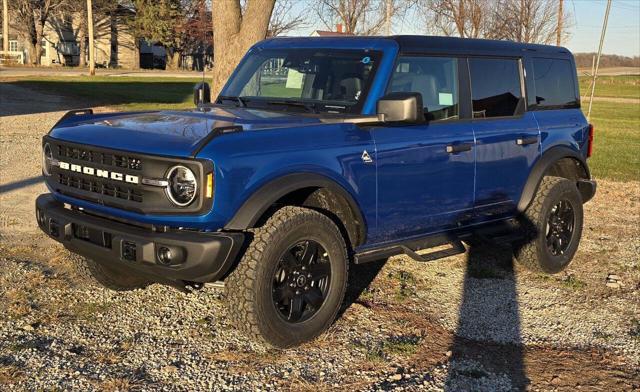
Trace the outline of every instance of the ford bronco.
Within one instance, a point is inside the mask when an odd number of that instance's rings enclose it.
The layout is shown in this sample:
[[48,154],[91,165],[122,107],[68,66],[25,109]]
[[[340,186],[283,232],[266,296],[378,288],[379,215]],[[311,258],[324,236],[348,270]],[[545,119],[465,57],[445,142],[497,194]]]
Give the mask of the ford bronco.
[[405,254],[418,261],[429,261],[466,251],[463,242],[472,243],[480,239],[511,244],[517,260],[528,268],[552,274],[567,268],[578,248],[583,224],[583,204],[592,198],[596,188],[586,161],[591,153],[594,129],[582,115],[575,64],[572,54],[565,48],[500,41],[415,36],[365,37],[275,38],[253,45],[213,102],[205,82],[196,86],[194,110],[95,114],[90,109],[68,112],[42,140],[43,172],[49,192],[36,198],[36,218],[43,232],[81,257],[80,267],[99,283],[113,290],[141,289],[152,283],[164,283],[189,292],[208,282],[224,281],[230,317],[238,328],[254,338],[276,347],[289,347],[314,338],[332,325],[345,296],[349,266]]

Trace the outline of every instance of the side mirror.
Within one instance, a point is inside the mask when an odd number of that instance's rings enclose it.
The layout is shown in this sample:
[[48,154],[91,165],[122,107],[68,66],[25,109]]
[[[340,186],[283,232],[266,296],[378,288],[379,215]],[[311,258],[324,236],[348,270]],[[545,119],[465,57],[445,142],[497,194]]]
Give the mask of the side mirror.
[[202,104],[211,103],[211,93],[209,84],[205,82],[197,83],[194,89],[194,104],[197,106]]
[[424,111],[421,93],[413,92],[394,92],[381,97],[377,103],[377,114],[381,121],[386,122],[399,122],[418,123],[424,121]]

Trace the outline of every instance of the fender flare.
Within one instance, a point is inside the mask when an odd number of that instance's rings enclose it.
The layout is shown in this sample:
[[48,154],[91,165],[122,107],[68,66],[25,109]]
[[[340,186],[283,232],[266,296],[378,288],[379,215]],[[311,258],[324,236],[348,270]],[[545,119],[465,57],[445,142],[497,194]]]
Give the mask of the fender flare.
[[543,178],[548,169],[559,160],[565,158],[571,158],[577,160],[580,164],[584,171],[584,179],[590,179],[591,177],[589,168],[584,157],[578,152],[566,146],[555,146],[544,152],[534,165],[530,173],[521,195],[517,208],[518,212],[524,212],[528,207],[532,201]]
[[314,187],[327,189],[342,196],[347,202],[349,206],[357,218],[359,225],[358,235],[363,243],[366,237],[366,222],[359,206],[349,191],[348,191],[341,185],[328,177],[313,173],[297,173],[282,176],[270,181],[255,191],[241,206],[225,226],[225,229],[236,230],[245,230],[253,227],[268,209],[279,199],[288,194],[297,190]]

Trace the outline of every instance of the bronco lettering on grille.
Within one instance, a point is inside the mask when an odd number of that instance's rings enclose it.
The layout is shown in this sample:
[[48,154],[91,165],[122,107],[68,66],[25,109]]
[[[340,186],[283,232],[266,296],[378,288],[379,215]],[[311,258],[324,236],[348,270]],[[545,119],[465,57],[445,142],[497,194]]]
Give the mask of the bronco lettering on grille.
[[59,164],[60,169],[84,174],[104,178],[108,178],[112,180],[118,181],[122,181],[128,183],[135,184],[139,184],[139,177],[137,176],[125,174],[117,172],[113,172],[106,170],[96,169],[92,167],[78,165],[60,161]]

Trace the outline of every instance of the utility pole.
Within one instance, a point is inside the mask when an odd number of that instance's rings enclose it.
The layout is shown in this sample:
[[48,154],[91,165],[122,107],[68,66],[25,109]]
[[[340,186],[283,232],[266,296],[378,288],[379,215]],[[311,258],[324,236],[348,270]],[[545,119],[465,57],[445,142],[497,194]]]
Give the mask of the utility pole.
[[594,94],[595,92],[595,87],[599,64],[603,46],[605,36],[607,27],[608,21],[609,12],[611,7],[611,0],[608,0],[604,18],[603,24],[599,46],[598,52],[596,60],[595,69],[593,75],[590,97],[588,110],[587,115],[587,120],[589,120],[591,112]]
[[8,4],[8,0],[3,0],[3,50],[4,56],[8,56],[9,46],[9,21]]
[[89,74],[93,77],[95,74],[95,70],[94,47],[94,28],[92,8],[92,0],[87,0],[87,23],[89,39]]
[[392,8],[392,4],[393,0],[386,0],[386,13],[385,17],[386,33],[387,36],[391,35],[391,26]]
[[559,0],[558,20],[557,23],[557,46],[561,46],[561,42],[563,23],[563,0]]

